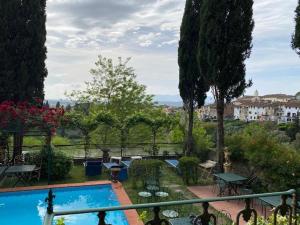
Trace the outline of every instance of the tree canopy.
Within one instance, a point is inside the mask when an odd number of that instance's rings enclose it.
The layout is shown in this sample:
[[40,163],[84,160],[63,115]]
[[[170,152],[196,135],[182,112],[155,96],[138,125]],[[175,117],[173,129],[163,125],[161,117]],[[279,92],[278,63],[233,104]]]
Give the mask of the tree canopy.
[[180,94],[182,98],[189,116],[186,143],[186,153],[190,154],[192,150],[193,140],[192,136],[193,126],[193,119],[194,107],[196,106],[200,107],[204,105],[204,102],[206,97],[206,93],[209,89],[209,87],[204,80],[202,75],[200,72],[198,63],[197,58],[197,50],[199,39],[199,33],[200,25],[199,21],[200,17],[200,8],[203,0],[187,0],[180,30],[180,38],[178,52],[179,78],[179,86]]
[[297,7],[295,11],[296,14],[295,19],[295,23],[296,23],[295,27],[295,31],[292,37],[292,48],[296,51],[299,56],[300,54],[300,0],[298,2],[298,3]]
[[0,84],[1,88],[0,95],[0,102],[6,100],[12,100],[15,102],[30,100],[34,97],[44,98],[44,80],[47,75],[47,71],[45,63],[47,50],[45,45],[46,37],[46,29],[45,25],[46,19],[46,0],[13,0],[9,1],[0,1],[0,12],[1,16],[0,23]]
[[224,113],[224,104],[242,95],[247,87],[251,86],[252,82],[247,82],[245,77],[246,71],[245,60],[250,57],[252,45],[252,31],[254,26],[253,15],[253,0],[203,0],[203,4],[200,13],[200,30],[198,54],[198,58],[200,66],[200,71],[205,77],[211,88],[217,103],[218,130],[217,145],[219,156],[219,162],[222,169],[223,163],[224,131],[223,119]]

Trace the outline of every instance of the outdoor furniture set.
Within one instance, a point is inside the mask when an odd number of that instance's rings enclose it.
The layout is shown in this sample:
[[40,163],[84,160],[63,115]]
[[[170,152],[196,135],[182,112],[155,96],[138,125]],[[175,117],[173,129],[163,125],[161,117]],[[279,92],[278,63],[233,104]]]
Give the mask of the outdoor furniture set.
[[84,163],[86,176],[94,176],[101,175],[102,173],[102,168],[109,172],[111,177],[112,181],[116,182],[117,181],[124,181],[128,179],[128,170],[133,160],[138,160],[143,158],[139,156],[134,156],[130,157],[130,160],[126,159],[127,160],[122,160],[122,157],[117,157],[111,156],[109,162],[95,161],[87,161]]
[[[12,163],[8,163],[5,165],[1,165],[0,168],[0,184],[2,184],[7,178],[11,178],[16,180],[14,184],[13,183],[13,187],[15,187],[20,183],[21,183],[26,186],[26,185],[30,185],[35,178],[38,182],[39,181],[41,174],[41,172],[42,160],[37,158],[33,157],[32,156],[28,163],[23,156],[19,156],[21,157],[15,157],[15,158]],[[38,163],[38,165],[32,164],[30,163],[33,162]]]

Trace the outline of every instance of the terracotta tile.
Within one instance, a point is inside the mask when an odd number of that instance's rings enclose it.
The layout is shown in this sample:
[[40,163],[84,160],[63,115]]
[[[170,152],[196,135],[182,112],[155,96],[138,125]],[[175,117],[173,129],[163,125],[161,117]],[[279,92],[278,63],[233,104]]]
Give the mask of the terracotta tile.
[[[244,209],[244,203],[240,201],[223,201],[221,202],[211,202],[210,204],[212,207],[218,211],[222,211],[223,210],[230,214],[233,221],[236,221],[237,216],[240,211]],[[217,197],[217,193],[213,192],[213,187],[211,186],[193,186],[187,188],[198,197],[201,198],[206,198]],[[255,206],[255,207],[255,208],[259,215],[262,216],[262,212],[260,208],[261,207]],[[240,222],[241,225],[245,225],[246,223],[241,217]]]

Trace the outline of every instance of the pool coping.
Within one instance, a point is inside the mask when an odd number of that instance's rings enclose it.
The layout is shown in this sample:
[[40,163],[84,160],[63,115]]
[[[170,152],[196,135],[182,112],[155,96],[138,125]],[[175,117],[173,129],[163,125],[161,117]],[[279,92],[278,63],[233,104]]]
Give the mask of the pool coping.
[[[11,192],[24,191],[37,190],[41,190],[53,188],[75,187],[83,186],[104,185],[111,185],[117,197],[120,204],[121,205],[132,205],[132,203],[123,186],[120,182],[114,183],[110,181],[106,180],[104,181],[92,181],[80,183],[57,184],[50,185],[36,186],[24,187],[6,188],[2,188],[0,189],[0,193]],[[124,210],[127,220],[130,225],[144,225],[144,224],[139,218],[138,214],[136,210]]]

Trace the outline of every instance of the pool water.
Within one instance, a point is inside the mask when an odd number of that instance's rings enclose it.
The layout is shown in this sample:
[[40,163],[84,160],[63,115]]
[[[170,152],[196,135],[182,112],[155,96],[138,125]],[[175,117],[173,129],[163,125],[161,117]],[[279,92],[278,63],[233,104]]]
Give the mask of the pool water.
[[[19,224],[26,225],[42,225],[47,206],[45,199],[48,193],[48,189],[44,190],[24,191],[5,193],[0,193],[0,225],[15,225]],[[96,185],[94,186],[75,187],[65,188],[54,188],[53,191],[55,195],[54,204],[54,211],[92,208],[101,207],[116,206],[120,205],[111,185]],[[64,216],[65,222],[66,225],[98,225],[98,218],[96,213],[94,214],[87,214]],[[124,213],[120,211],[115,211],[113,212],[107,212],[106,219],[106,223],[117,225],[128,225],[126,217]]]

